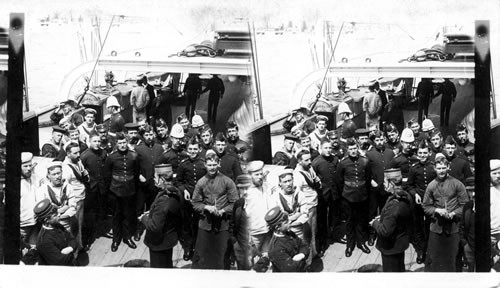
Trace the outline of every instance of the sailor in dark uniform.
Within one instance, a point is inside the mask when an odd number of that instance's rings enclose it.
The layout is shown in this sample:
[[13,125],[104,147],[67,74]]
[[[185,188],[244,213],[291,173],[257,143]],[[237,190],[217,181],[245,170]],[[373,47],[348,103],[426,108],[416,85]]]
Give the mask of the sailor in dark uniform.
[[236,155],[238,155],[238,159],[241,159],[244,150],[247,155],[248,159],[250,154],[251,156],[251,148],[249,144],[245,141],[244,141],[239,138],[238,129],[238,125],[233,121],[227,121],[226,125],[227,147],[226,148],[229,152],[233,153]]
[[[124,129],[126,133],[127,139],[129,143],[134,139],[140,139],[139,136],[139,124],[137,123],[127,123],[124,125]],[[138,140],[137,145],[138,145],[142,142]]]
[[183,207],[183,231],[182,244],[184,251],[184,260],[189,261],[193,256],[198,227],[197,226],[199,219],[199,214],[194,211],[191,201],[196,183],[206,174],[205,161],[199,157],[200,143],[197,137],[192,137],[187,144],[187,153],[189,157],[181,161],[177,170],[177,174],[175,182],[175,186],[178,187],[182,196],[181,202]]
[[445,141],[443,152],[449,162],[449,175],[452,176],[460,181],[465,185],[465,179],[472,176],[472,172],[469,164],[467,158],[458,156],[456,154],[456,143],[454,138],[449,134]]
[[219,132],[215,138],[215,151],[217,155],[220,159],[220,166],[219,171],[230,178],[235,181],[237,176],[243,174],[238,158],[233,154],[226,150],[226,145],[227,141],[223,133]]
[[419,144],[417,151],[417,157],[419,161],[410,167],[407,185],[408,191],[412,196],[416,204],[413,210],[414,214],[413,216],[414,222],[410,240],[417,254],[417,263],[420,264],[424,262],[429,232],[430,219],[425,216],[422,206],[422,201],[428,184],[436,177],[436,173],[434,169],[434,162],[430,161],[429,157],[430,153],[429,145],[424,141]]
[[463,124],[459,124],[457,127],[456,132],[456,140],[457,144],[456,151],[457,156],[466,157],[466,151],[474,150],[474,144],[469,141],[467,128]]
[[290,134],[286,134],[284,137],[284,143],[283,148],[281,151],[277,151],[274,156],[272,162],[273,165],[278,165],[289,166],[294,169],[296,169],[295,168],[297,164],[297,160],[294,154],[294,145],[299,139],[296,137]]
[[328,132],[328,139],[331,141],[332,145],[332,155],[334,155],[341,159],[346,155],[347,149],[346,149],[344,144],[339,141],[339,137],[337,131],[336,131],[333,130]]
[[108,133],[106,126],[104,124],[100,124],[96,126],[96,130],[98,134],[100,137],[100,148],[104,150],[109,154],[110,153],[114,150],[116,142],[113,137],[109,136]]
[[370,249],[366,245],[368,225],[368,204],[369,186],[372,179],[371,172],[368,159],[359,155],[357,142],[349,138],[346,143],[347,147],[347,155],[340,162],[336,174],[336,180],[338,187],[347,203],[349,208],[349,214],[347,222],[347,245],[345,253],[346,257],[350,257],[354,249],[355,245],[365,253],[370,253]]
[[113,218],[113,242],[111,248],[112,253],[117,251],[119,245],[122,240],[126,244],[133,249],[137,247],[131,238],[135,234],[136,224],[135,201],[136,187],[139,176],[139,166],[136,153],[129,150],[127,140],[123,133],[117,133],[117,149],[108,156],[105,162],[105,170],[104,168],[106,182],[109,184],[110,195],[113,199],[115,206]]
[[48,143],[44,144],[42,147],[41,152],[41,156],[44,157],[53,158],[57,157],[60,151],[63,150],[63,140],[62,142],[63,135],[68,135],[67,131],[62,128],[58,126],[53,126],[52,136]]

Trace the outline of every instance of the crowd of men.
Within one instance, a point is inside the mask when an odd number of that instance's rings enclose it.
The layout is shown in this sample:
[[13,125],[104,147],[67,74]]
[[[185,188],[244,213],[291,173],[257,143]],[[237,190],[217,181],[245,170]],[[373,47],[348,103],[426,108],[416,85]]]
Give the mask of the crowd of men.
[[[144,120],[126,124],[120,119],[119,106],[111,97],[107,105],[112,116],[107,124],[95,124],[96,110],[85,108],[83,120],[77,127],[74,121],[65,127],[55,126],[50,142],[42,147],[42,156],[56,158],[47,166],[47,175],[33,175],[32,153],[22,153],[21,208],[21,234],[23,243],[37,247],[41,264],[75,265],[73,255],[89,249],[97,237],[111,237],[111,251],[116,252],[122,242],[134,250],[144,233],[144,243],[149,247],[151,267],[173,267],[172,250],[180,242],[184,251],[183,260],[192,262],[193,269],[230,269],[233,262],[241,270],[266,271],[270,265],[273,272],[290,272],[309,271],[315,259],[321,258],[329,245],[335,242],[345,244],[345,256],[350,257],[356,247],[365,253],[370,253],[373,245],[381,252],[384,271],[397,272],[405,271],[404,259],[405,251],[411,243],[417,253],[417,263],[425,263],[425,271],[474,271],[473,201],[474,189],[474,144],[469,142],[466,126],[457,125],[456,134],[444,137],[431,120],[411,121],[401,130],[391,123],[380,122],[380,111],[370,111],[368,128],[357,128],[348,104],[342,103],[338,106],[339,129],[327,130],[328,116],[309,114],[306,108],[296,109],[283,125],[292,132],[284,136],[283,148],[275,153],[272,164],[277,165],[278,186],[271,187],[263,162],[252,158],[252,145],[239,139],[237,123],[229,121],[224,132],[214,133],[199,115],[179,115],[170,130],[163,118],[148,123]],[[499,160],[492,160],[492,189],[498,189]],[[107,215],[112,215],[112,230],[102,229]],[[499,222],[492,209],[492,221]]]

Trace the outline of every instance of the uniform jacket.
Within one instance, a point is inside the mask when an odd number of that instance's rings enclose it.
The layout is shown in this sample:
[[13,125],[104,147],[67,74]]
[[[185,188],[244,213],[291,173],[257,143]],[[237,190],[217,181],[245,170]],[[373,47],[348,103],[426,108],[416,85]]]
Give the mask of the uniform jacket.
[[442,95],[441,103],[449,103],[456,98],[457,92],[454,83],[450,81],[446,80],[442,85],[441,84],[437,93],[434,97],[436,97],[440,95]]
[[206,92],[206,91],[210,90],[209,97],[212,98],[221,98],[223,95],[225,91],[225,87],[223,82],[220,78],[213,76],[212,78],[208,80],[207,85],[205,89],[203,89],[202,93]]
[[[149,215],[141,218],[141,222],[146,226],[146,232],[144,240],[144,244],[154,251],[160,251],[169,249],[175,247],[178,241],[178,233],[181,229],[182,221],[180,200],[176,194],[176,190],[172,192],[175,194],[170,194],[165,191],[161,191],[157,195],[151,206]],[[166,189],[178,190],[172,186]]]
[[404,252],[409,246],[409,239],[408,228],[412,225],[411,202],[411,196],[405,192],[400,198],[393,195],[389,197],[382,210],[380,216],[380,220],[376,220],[373,224],[373,227],[378,235],[376,247],[383,255],[392,255]]
[[125,124],[125,120],[121,114],[119,113],[114,113],[116,114],[112,114],[108,121],[108,131],[113,134],[117,132],[122,132]]
[[[273,272],[304,272],[305,266],[305,261],[309,254],[309,247],[299,238],[291,232],[281,236],[273,235],[270,246],[268,255],[273,266]],[[305,256],[304,260],[298,261],[293,261],[293,257],[302,252]]]
[[374,147],[366,153],[366,157],[367,157],[369,161],[369,165],[371,169],[371,174],[374,180],[377,182],[378,186],[376,190],[383,195],[386,193],[383,188],[384,176],[384,170],[388,168],[390,163],[394,157],[393,151],[384,147],[379,150]]
[[321,196],[325,199],[330,199],[335,200],[340,198],[340,194],[337,189],[336,184],[334,179],[337,167],[339,163],[338,157],[334,156],[326,157],[320,154],[312,163],[312,167],[318,176],[321,181],[322,185],[322,194]]
[[372,178],[369,160],[365,157],[361,156],[353,157],[346,156],[340,161],[335,178],[340,191],[342,191],[342,196],[347,200],[351,202],[359,202],[367,200],[370,182]]
[[282,151],[277,151],[274,156],[272,162],[273,165],[275,165],[290,166],[294,170],[298,162],[294,154],[293,153],[289,153]]
[[37,250],[40,257],[40,264],[43,265],[76,266],[76,262],[72,253],[62,255],[61,250],[67,247],[72,247],[75,251],[77,247],[77,243],[73,236],[65,228],[60,225],[56,225],[54,228],[50,229],[44,226],[42,228],[39,235],[37,246]]
[[[193,207],[201,216],[199,223],[199,228],[208,231],[216,230],[221,231],[227,231],[229,228],[229,223],[234,204],[238,198],[238,194],[234,182],[228,177],[218,172],[215,176],[206,175],[198,181],[195,187],[192,200]],[[224,210],[224,215],[218,217],[206,212],[204,208],[207,205],[217,206],[215,208]]]
[[109,190],[119,197],[126,197],[134,195],[136,192],[136,184],[138,183],[139,171],[139,167],[137,159],[137,153],[131,151],[127,149],[127,150],[123,152],[117,150],[111,153],[107,158],[105,162],[105,174],[106,182],[111,184]]
[[194,188],[199,179],[200,179],[207,173],[205,165],[205,161],[198,156],[194,159],[188,158],[183,160],[179,165],[177,170],[176,181],[176,188],[177,186],[182,193],[185,189],[189,192],[192,197]]
[[341,137],[341,138],[345,139],[355,137],[355,131],[357,128],[357,127],[353,120],[349,119],[350,120],[345,120],[340,128],[339,127],[338,133]]
[[62,149],[62,140],[59,145],[57,145],[51,141],[50,142],[43,145],[41,151],[41,155],[42,157],[55,158],[57,157],[59,153]]
[[463,183],[465,184],[465,179],[472,176],[472,173],[469,162],[465,159],[454,154],[452,157],[447,157],[449,164],[450,167],[449,174],[450,175],[459,180]]
[[243,174],[241,168],[239,161],[234,154],[225,151],[221,154],[217,153],[220,158],[220,167],[219,171],[234,181],[238,175],[239,175]]
[[163,153],[163,148],[161,145],[157,144],[153,141],[149,146],[145,142],[141,142],[141,144],[136,146],[135,149],[140,168],[140,174],[144,176],[147,181],[151,181],[154,176],[154,166],[161,163],[161,157]]
[[436,173],[434,169],[434,163],[428,160],[424,163],[418,162],[414,164],[410,167],[407,184],[408,191],[414,198],[417,193],[423,200],[426,189],[429,183],[436,178]]
[[166,163],[171,164],[173,169],[174,173],[176,173],[179,166],[180,161],[181,162],[188,157],[187,153],[181,148],[176,149],[170,148],[162,154],[161,158],[160,163]]
[[467,140],[464,144],[457,143],[455,154],[460,157],[465,158],[466,158],[465,151],[469,151],[475,147],[474,143],[472,143]]
[[89,173],[90,183],[90,187],[92,188],[96,186],[100,183],[104,183],[104,169],[105,161],[107,157],[107,152],[102,149],[96,150],[88,149],[82,153],[80,158],[84,166]]
[[418,160],[415,156],[403,153],[400,153],[392,159],[389,164],[389,168],[400,168],[402,173],[402,177],[404,178],[408,178],[409,176],[410,167],[414,165]]

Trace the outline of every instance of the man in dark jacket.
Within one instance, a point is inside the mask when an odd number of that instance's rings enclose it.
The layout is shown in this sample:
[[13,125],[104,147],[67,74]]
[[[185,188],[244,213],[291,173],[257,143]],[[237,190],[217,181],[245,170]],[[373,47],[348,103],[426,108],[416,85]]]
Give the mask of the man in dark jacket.
[[428,185],[436,176],[433,162],[429,160],[429,145],[424,141],[418,145],[417,156],[419,162],[410,167],[407,185],[408,191],[411,195],[416,205],[413,210],[413,214],[414,222],[412,228],[410,241],[417,253],[417,257],[416,261],[419,265],[425,261],[425,257],[429,232],[430,219],[425,216],[422,206],[422,201],[424,197],[425,191]]
[[450,78],[445,78],[444,83],[440,87],[437,93],[434,97],[442,95],[440,110],[440,127],[446,126],[447,127],[449,122],[449,118],[452,102],[454,102],[457,95],[457,91],[454,84],[450,80]]
[[472,172],[468,161],[464,158],[457,156],[455,152],[457,146],[455,141],[451,135],[446,138],[443,151],[446,157],[449,162],[450,168],[449,174],[460,181],[465,184],[465,179],[472,176]]
[[456,140],[457,144],[456,151],[457,156],[460,156],[464,158],[467,158],[467,152],[474,150],[474,143],[469,142],[468,131],[465,125],[461,124],[459,124],[456,129]]
[[189,157],[181,162],[178,168],[175,182],[183,198],[181,200],[183,212],[183,233],[181,241],[184,251],[183,259],[187,261],[191,260],[194,252],[195,242],[196,241],[199,217],[198,213],[194,211],[191,201],[196,183],[206,174],[205,161],[199,157],[200,143],[197,137],[192,137],[187,144],[187,153]]
[[[321,154],[312,162],[312,167],[320,179],[322,184],[321,190],[318,194],[317,223],[318,221],[318,237],[319,245],[318,249],[320,253],[327,250],[328,245],[328,238],[334,238],[334,233],[337,230],[340,223],[340,194],[335,183],[334,178],[337,167],[339,163],[339,159],[331,153],[331,142],[324,139],[320,145]],[[335,240],[339,241],[343,237],[337,233],[335,235]]]
[[370,249],[366,245],[368,225],[368,202],[369,188],[372,177],[368,159],[358,154],[359,147],[354,140],[348,139],[346,144],[347,146],[347,155],[340,162],[336,172],[336,181],[337,185],[348,205],[349,209],[347,224],[347,245],[345,253],[346,257],[351,257],[355,245],[365,253],[370,253]]
[[411,204],[412,203],[411,196],[402,188],[402,177],[400,169],[389,169],[384,172],[387,175],[386,180],[387,185],[386,189],[390,194],[379,216],[378,216],[369,223],[376,230],[378,237],[376,247],[382,254],[382,263],[384,272],[405,272],[405,268],[404,257],[405,251],[409,246],[409,236],[407,231],[409,226],[412,225]]
[[178,234],[181,230],[182,218],[180,201],[177,188],[172,185],[173,172],[171,164],[160,164],[155,166],[155,172],[157,180],[155,184],[155,189],[159,191],[151,206],[151,209],[139,217],[139,221],[146,226],[146,232],[144,240],[145,245],[148,246],[150,253],[150,262],[152,268],[173,268],[172,256],[173,252],[173,247],[175,247],[178,241]]
[[309,253],[309,247],[299,238],[295,234],[289,230],[290,223],[288,219],[288,214],[284,212],[278,207],[274,207],[267,212],[265,216],[266,221],[273,232],[273,236],[271,240],[271,245],[269,251],[269,258],[273,266],[273,272],[305,272],[306,260]]
[[58,215],[56,207],[51,204],[50,200],[46,199],[38,202],[34,209],[33,209],[38,222],[42,223],[42,228],[38,237],[37,248],[40,258],[40,264],[46,265],[76,266],[74,251],[76,251],[77,246],[77,242],[70,232],[65,229],[59,222]]
[[276,152],[273,158],[272,163],[274,165],[278,165],[289,166],[294,169],[295,168],[297,164],[297,160],[293,152],[293,149],[295,144],[299,139],[291,134],[286,134],[284,137],[284,144],[282,150]]
[[126,136],[122,133],[117,133],[117,150],[113,152],[106,158],[104,171],[106,182],[109,183],[110,196],[112,197],[114,203],[113,228],[113,242],[111,246],[111,252],[117,251],[119,245],[122,240],[127,245],[133,249],[138,248],[131,238],[135,234],[137,221],[135,210],[135,200],[136,188],[139,176],[139,167],[136,153],[129,150]]
[[428,117],[428,109],[429,105],[432,101],[432,97],[434,96],[434,92],[433,85],[430,78],[422,78],[421,82],[418,84],[417,88],[416,95],[418,99],[418,123],[422,123],[423,118],[422,117],[422,113],[424,114],[427,119]]
[[220,159],[220,172],[227,176],[234,181],[238,175],[242,175],[242,170],[238,159],[236,155],[227,151],[226,146],[227,148],[227,140],[223,133],[219,132],[216,136],[214,145],[215,151]]
[[222,98],[225,91],[225,87],[223,81],[219,78],[217,74],[213,74],[213,76],[208,82],[206,88],[201,91],[201,95],[209,90],[210,90],[208,102],[208,107],[207,109],[208,113],[208,117],[207,121],[215,125],[217,117],[217,110],[219,102]]
[[186,80],[183,91],[186,97],[186,104],[185,113],[190,120],[193,117],[195,112],[197,99],[199,99],[202,87],[202,84],[198,74],[190,74]]

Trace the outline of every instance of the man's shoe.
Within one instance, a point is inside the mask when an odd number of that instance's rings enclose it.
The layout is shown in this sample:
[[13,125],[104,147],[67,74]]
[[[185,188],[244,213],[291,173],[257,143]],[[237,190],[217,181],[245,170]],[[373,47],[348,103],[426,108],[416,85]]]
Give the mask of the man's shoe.
[[347,239],[344,237],[342,238],[341,238],[335,241],[336,242],[342,244],[346,244],[347,243]]
[[353,251],[354,248],[352,247],[347,247],[345,251],[345,255],[346,257],[350,257],[352,255]]
[[132,249],[136,249],[137,248],[136,244],[131,240],[133,239],[124,239],[123,242]]
[[111,250],[112,252],[116,252],[118,249],[118,247],[120,243],[118,242],[113,242],[111,246]]
[[194,254],[194,250],[190,249],[192,250],[185,250],[184,252],[183,259],[184,261],[188,261],[192,260]]
[[366,245],[365,243],[362,244],[357,246],[361,251],[367,254],[369,254],[371,251]]
[[102,235],[103,237],[111,239],[113,238],[113,234],[112,231],[106,231],[108,232],[103,232]]
[[424,263],[425,259],[425,255],[424,257],[423,253],[417,253],[416,263],[419,264],[420,264]]

